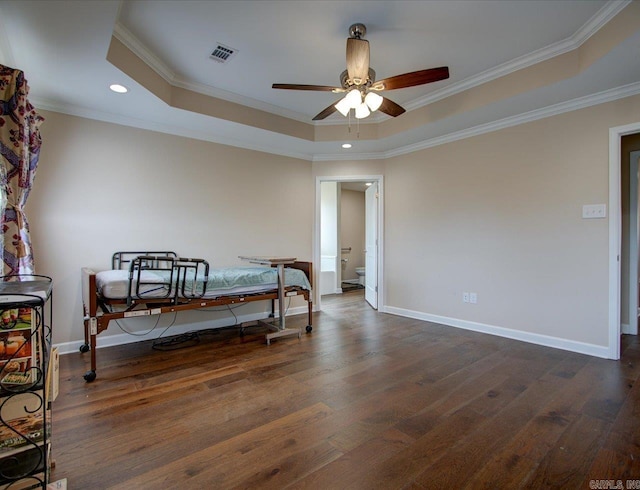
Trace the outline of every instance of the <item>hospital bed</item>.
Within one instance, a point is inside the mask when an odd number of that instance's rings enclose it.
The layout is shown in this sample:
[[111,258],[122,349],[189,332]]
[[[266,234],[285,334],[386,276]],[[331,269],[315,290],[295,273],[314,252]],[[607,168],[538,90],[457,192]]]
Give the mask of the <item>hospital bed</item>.
[[[173,251],[117,252],[112,256],[112,266],[110,270],[96,272],[89,268],[82,268],[82,289],[84,313],[84,343],[80,348],[81,352],[91,351],[91,370],[85,373],[84,378],[88,383],[96,379],[96,337],[108,328],[110,321],[128,318],[212,307],[234,305],[267,300],[271,301],[271,319],[241,324],[240,329],[257,323],[265,325],[272,331],[266,334],[267,346],[272,338],[297,335],[300,339],[301,329],[286,328],[284,299],[301,295],[308,304],[308,323],[305,329],[308,333],[312,331],[312,298],[311,285],[313,281],[311,262],[299,261],[292,257],[278,257],[244,256],[240,258],[253,265],[244,267],[210,268],[207,260],[180,257]],[[279,303],[278,318],[275,318],[275,301]]]

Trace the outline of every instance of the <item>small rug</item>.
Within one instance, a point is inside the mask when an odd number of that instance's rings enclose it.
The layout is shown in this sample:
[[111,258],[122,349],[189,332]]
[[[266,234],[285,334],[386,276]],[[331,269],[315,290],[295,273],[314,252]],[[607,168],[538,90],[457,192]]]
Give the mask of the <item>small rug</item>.
[[364,289],[364,286],[357,284],[352,283],[342,282],[341,286],[343,293],[346,292],[362,289]]

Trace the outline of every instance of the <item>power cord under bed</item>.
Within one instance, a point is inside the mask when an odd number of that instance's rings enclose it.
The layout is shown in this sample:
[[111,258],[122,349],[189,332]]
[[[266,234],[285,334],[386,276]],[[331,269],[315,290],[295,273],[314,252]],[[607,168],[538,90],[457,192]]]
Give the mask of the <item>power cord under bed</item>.
[[[224,308],[204,309],[193,310],[201,313],[223,311],[227,310],[234,316],[234,324],[226,327],[211,328],[187,332],[170,337],[165,338],[161,338],[164,334],[175,322],[175,315],[172,322],[152,344],[152,349],[162,351],[167,351],[190,347],[197,345],[202,337],[217,334],[224,330],[235,328],[238,324],[238,318],[233,310],[246,304],[240,304],[232,307],[226,304]],[[285,316],[288,311],[291,301],[290,296],[285,311]]]

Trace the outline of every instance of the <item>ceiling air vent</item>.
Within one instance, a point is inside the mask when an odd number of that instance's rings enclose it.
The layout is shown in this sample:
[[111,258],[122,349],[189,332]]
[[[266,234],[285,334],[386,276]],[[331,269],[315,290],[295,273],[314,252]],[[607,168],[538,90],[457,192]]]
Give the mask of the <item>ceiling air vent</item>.
[[232,57],[236,54],[237,50],[233,48],[224,45],[219,42],[216,47],[211,54],[210,57],[214,60],[221,63],[225,63],[231,60]]

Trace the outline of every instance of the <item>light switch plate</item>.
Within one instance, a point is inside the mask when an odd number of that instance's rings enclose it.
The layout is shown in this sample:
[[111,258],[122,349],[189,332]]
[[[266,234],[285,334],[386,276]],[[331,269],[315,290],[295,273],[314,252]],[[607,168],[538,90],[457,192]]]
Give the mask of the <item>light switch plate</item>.
[[590,205],[583,205],[582,216],[583,219],[589,219],[606,218],[606,204],[592,204]]

